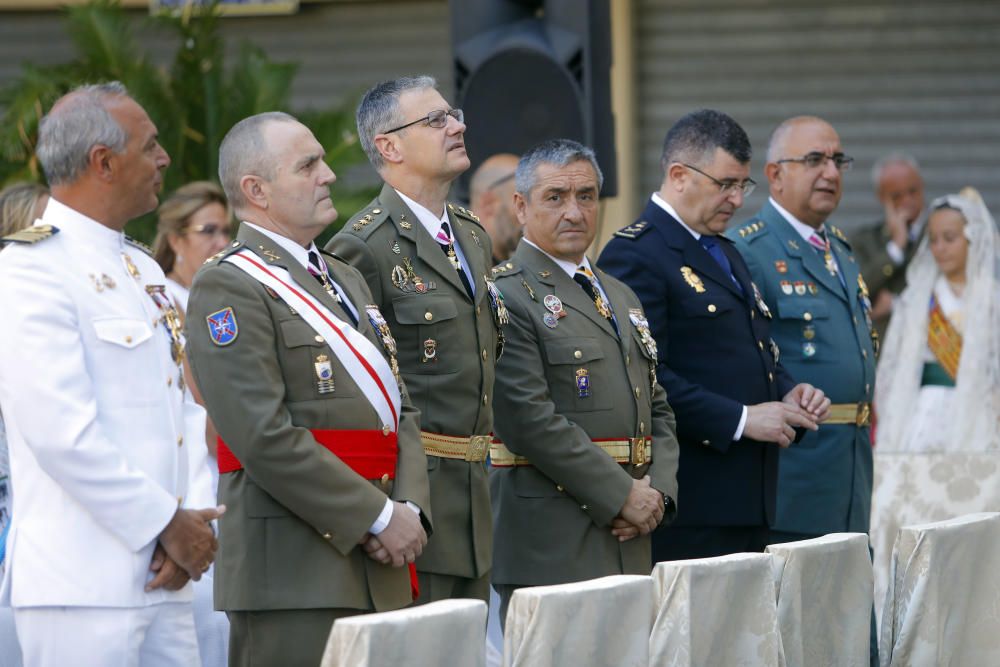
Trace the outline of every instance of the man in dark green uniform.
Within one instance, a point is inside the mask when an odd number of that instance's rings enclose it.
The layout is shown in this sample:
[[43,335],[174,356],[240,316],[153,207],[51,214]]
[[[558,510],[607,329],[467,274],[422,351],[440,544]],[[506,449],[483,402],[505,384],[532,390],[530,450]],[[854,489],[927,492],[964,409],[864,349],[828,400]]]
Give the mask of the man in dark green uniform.
[[394,372],[394,343],[361,275],[346,263],[317,249],[312,240],[337,216],[327,189],[335,177],[323,159],[325,153],[310,131],[287,114],[271,113],[244,119],[227,134],[220,149],[220,178],[241,225],[235,242],[198,271],[186,315],[192,369],[219,434],[220,496],[230,509],[221,520],[214,601],[231,619],[230,665],[319,665],[333,620],[346,615],[399,608],[412,602],[415,573],[408,571],[428,539],[430,498],[416,414]]
[[873,321],[880,336],[884,336],[891,313],[893,298],[901,293],[906,283],[906,269],[919,243],[926,220],[925,210],[924,184],[915,159],[905,154],[893,153],[879,160],[873,168],[873,181],[879,201],[884,210],[884,219],[858,229],[850,236],[850,243],[863,276],[871,292]]
[[420,416],[421,435],[427,457],[436,534],[417,562],[421,602],[452,598],[488,599],[492,530],[485,459],[492,430],[494,363],[500,351],[500,329],[489,287],[491,239],[470,211],[445,201],[452,181],[471,166],[463,142],[465,127],[461,110],[451,108],[436,89],[432,77],[416,77],[380,83],[366,93],[357,110],[358,136],[371,162],[385,182],[380,194],[346,224],[327,246],[362,272],[397,341],[399,370]]
[[595,237],[601,174],[592,150],[572,140],[548,141],[525,154],[517,168],[514,208],[525,234],[512,258],[493,269],[510,315],[505,354],[497,366],[496,431],[503,444],[493,445],[491,481],[497,535],[493,581],[501,597],[501,621],[517,587],[571,582],[617,574],[650,574],[650,534],[662,520],[673,518],[678,452],[674,415],[656,378],[656,345],[638,297],[624,284],[592,266],[584,254]]

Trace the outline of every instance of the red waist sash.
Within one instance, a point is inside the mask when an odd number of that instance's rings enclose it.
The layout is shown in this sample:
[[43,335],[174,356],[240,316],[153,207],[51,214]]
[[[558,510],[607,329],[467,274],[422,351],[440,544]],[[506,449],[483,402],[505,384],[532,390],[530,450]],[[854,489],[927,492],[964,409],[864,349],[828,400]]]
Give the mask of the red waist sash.
[[[398,454],[397,434],[393,432],[386,433],[381,430],[327,430],[315,429],[310,431],[317,443],[325,448],[365,479],[386,481],[395,478],[395,471]],[[219,436],[217,440],[217,460],[220,473],[228,473],[243,469],[243,465]],[[420,592],[414,563],[408,565],[412,599],[416,599]]]

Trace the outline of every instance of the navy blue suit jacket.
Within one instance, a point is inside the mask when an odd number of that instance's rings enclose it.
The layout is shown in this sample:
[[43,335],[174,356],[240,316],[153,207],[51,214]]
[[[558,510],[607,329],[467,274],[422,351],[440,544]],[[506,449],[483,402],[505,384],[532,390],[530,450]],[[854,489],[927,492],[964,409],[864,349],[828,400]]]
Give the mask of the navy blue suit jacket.
[[729,260],[739,288],[692,234],[651,200],[637,222],[615,233],[599,258],[598,266],[631,286],[641,301],[658,346],[657,376],[676,415],[680,451],[676,526],[770,526],[774,518],[778,457],[778,445],[750,440],[731,441],[742,415],[742,406],[780,400],[796,383],[773,357],[769,329],[769,311],[757,305],[748,268],[731,241],[719,235],[718,243]]

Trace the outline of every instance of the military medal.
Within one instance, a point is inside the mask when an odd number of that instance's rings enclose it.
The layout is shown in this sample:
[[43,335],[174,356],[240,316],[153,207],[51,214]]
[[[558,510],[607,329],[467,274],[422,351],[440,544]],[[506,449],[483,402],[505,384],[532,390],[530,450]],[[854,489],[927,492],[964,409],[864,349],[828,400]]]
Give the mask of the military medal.
[[126,253],[122,252],[121,255],[125,264],[127,270],[130,275],[137,281],[141,279],[141,275],[140,272],[130,256]]
[[784,281],[780,281],[780,288],[783,293],[787,295],[792,295],[794,290],[791,281]]
[[565,317],[567,314],[560,299],[555,294],[550,294],[543,297],[543,304],[547,310],[558,318]]
[[682,266],[680,270],[684,279],[690,287],[694,289],[696,293],[703,293],[706,291],[703,283],[698,275],[688,266]]
[[378,308],[378,306],[373,304],[366,304],[365,311],[374,330],[377,337],[388,355],[391,369],[393,374],[396,379],[398,384],[402,387],[402,381],[399,374],[398,362],[396,357],[397,353],[397,344],[391,333],[388,324]]
[[391,279],[393,284],[399,289],[403,291],[408,291],[407,286],[408,279],[407,278],[407,274],[403,267],[396,265],[391,272]]
[[647,319],[641,309],[634,308],[629,310],[629,318],[633,325],[639,333],[643,345],[651,359],[656,360],[658,351],[655,340],[652,336]]
[[807,282],[807,288],[810,294],[814,295],[818,294],[818,289],[815,283],[811,282]]
[[816,347],[815,343],[811,342],[804,342],[802,346],[803,354],[805,357],[810,358],[816,354]]
[[436,362],[436,346],[437,344],[435,339],[428,338],[423,343],[423,352],[422,363],[427,363],[428,361],[432,361]]
[[787,273],[787,262],[784,260],[775,260],[774,264],[777,272],[782,274]]
[[806,284],[802,281],[796,281],[792,284],[794,284],[794,290],[797,295],[804,295],[806,292]]
[[316,357],[314,365],[317,378],[317,389],[318,393],[323,394],[333,393],[335,389],[332,367],[329,357],[325,354],[321,354]]
[[543,323],[549,328],[553,329],[557,327],[559,318],[550,312],[546,312],[543,318]]
[[809,324],[803,326],[802,334],[804,339],[808,341],[813,340],[816,334],[814,325]]
[[758,309],[766,318],[773,318],[770,310],[763,298],[758,288],[752,280],[751,283],[754,294],[755,301]]
[[575,378],[577,390],[577,394],[579,398],[586,398],[590,397],[589,371],[585,368],[580,368],[575,371]]
[[770,346],[770,350],[774,360],[775,365],[777,365],[779,361],[780,355],[780,349],[772,337],[769,342]]
[[424,293],[428,290],[428,286],[424,282],[421,277],[416,274],[409,258],[403,258],[402,262],[408,278],[413,284],[413,289],[418,293]]

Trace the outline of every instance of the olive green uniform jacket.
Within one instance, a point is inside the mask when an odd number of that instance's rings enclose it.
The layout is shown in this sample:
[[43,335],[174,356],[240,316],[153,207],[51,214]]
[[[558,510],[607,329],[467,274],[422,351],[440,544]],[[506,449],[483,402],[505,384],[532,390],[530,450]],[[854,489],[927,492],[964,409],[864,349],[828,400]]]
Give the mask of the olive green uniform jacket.
[[[655,378],[656,357],[644,341],[632,317],[645,321],[640,301],[627,286],[599,269],[594,268],[615,314],[621,337],[597,311],[589,295],[546,255],[522,240],[513,257],[495,269],[497,285],[503,294],[510,315],[505,352],[498,365],[495,409],[496,433],[510,451],[527,458],[533,465],[493,468],[491,478],[496,532],[493,583],[513,585],[539,585],[563,583],[616,574],[650,574],[651,548],[649,535],[621,543],[611,533],[610,523],[623,507],[634,480],[650,474],[652,487],[677,499],[676,476],[679,452],[674,416],[664,391]],[[651,465],[619,464],[592,440],[629,438],[652,435]],[[566,313],[553,328],[544,323],[546,295],[558,296]],[[585,375],[588,386],[582,390],[578,378]]]
[[[418,435],[417,414],[404,393],[398,435],[399,454],[394,482],[367,481],[313,439],[310,429],[375,430],[384,427],[377,414],[322,338],[282,300],[251,276],[221,257],[248,247],[267,265],[287,269],[297,285],[330,308],[331,312],[350,324],[350,319],[299,262],[266,236],[243,224],[233,245],[208,262],[197,274],[190,297],[186,321],[191,366],[208,411],[220,435],[245,468],[220,475],[219,498],[228,508],[220,519],[215,581],[215,605],[220,610],[253,610],[339,608],[382,611],[402,607],[412,602],[408,570],[379,565],[358,546],[384,507],[386,497],[416,503],[428,522],[430,505],[425,459]],[[372,300],[363,279],[353,268],[331,256],[324,257],[333,279],[342,287],[360,315],[358,330],[383,351],[364,309]],[[231,343],[220,347],[210,335],[206,317],[226,307],[232,308],[237,334]],[[334,392],[319,393],[315,363],[324,354],[332,364]]]
[[[376,199],[357,213],[326,246],[362,272],[398,344],[398,364],[414,406],[420,410],[420,430],[452,436],[486,435],[492,433],[494,369],[498,332],[484,279],[490,274],[492,247],[488,236],[471,212],[448,204],[449,224],[475,279],[475,297],[470,298],[444,252],[391,186],[385,185]],[[435,532],[416,564],[419,571],[477,579],[489,572],[491,565],[492,531],[486,463],[427,456]],[[427,289],[423,292],[414,291],[412,278],[399,285],[393,282],[394,273],[418,277]],[[433,341],[435,357],[425,362],[426,341]]]

